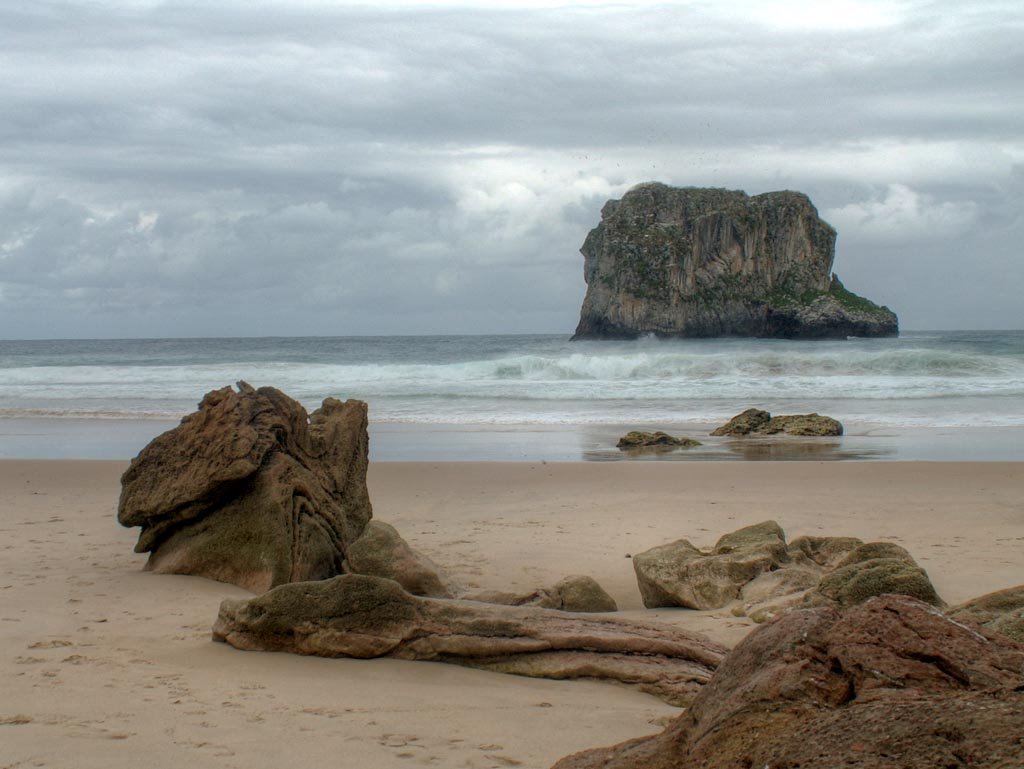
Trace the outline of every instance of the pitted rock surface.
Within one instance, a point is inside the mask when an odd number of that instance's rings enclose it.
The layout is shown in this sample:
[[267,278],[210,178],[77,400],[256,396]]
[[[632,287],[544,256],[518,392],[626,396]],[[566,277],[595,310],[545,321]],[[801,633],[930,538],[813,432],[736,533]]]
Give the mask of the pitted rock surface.
[[734,769],[753,767],[842,767],[850,769],[932,769],[939,767],[1010,769],[1024,765],[1024,647],[997,634],[950,619],[931,606],[908,597],[888,595],[872,599],[841,614],[830,608],[795,610],[754,631],[732,651],[688,710],[658,735],[569,756],[556,764],[554,769]]
[[227,387],[207,393],[196,412],[184,418],[179,426],[157,437],[139,453],[123,476],[117,517],[121,525],[142,527],[135,552],[151,552],[146,568],[155,572],[197,575],[239,585],[257,593],[286,582],[327,578],[341,573],[346,548],[360,535],[373,514],[365,482],[368,458],[367,407],[363,401],[326,399],[310,416],[298,402],[270,386],[256,389],[240,381],[237,391]]

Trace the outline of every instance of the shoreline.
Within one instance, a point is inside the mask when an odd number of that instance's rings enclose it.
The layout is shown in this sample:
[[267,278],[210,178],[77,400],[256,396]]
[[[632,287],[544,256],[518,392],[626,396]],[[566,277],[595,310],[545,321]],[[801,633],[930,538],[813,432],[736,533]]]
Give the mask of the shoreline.
[[[544,462],[843,461],[992,461],[1009,462],[1024,461],[1024,427],[903,427],[851,426],[845,435],[835,438],[754,437],[713,438],[706,435],[717,425],[709,423],[609,424],[436,424],[370,421],[371,460],[375,462],[413,461],[472,462]],[[0,417],[0,459],[81,459],[130,460],[155,436],[176,426],[180,420],[49,417]],[[663,452],[622,452],[614,446],[620,436],[633,429],[656,430],[697,438],[705,445],[692,449]]]
[[[84,769],[128,769],[144,754],[156,769],[181,766],[271,769],[286,761],[321,767],[338,763],[379,768],[458,766],[474,769],[514,765],[544,769],[566,754],[656,732],[679,711],[652,697],[609,683],[531,679],[423,661],[329,659],[239,651],[209,640],[220,600],[250,595],[238,587],[196,577],[144,573],[145,556],[132,552],[138,532],[120,527],[114,518],[125,460],[2,460],[0,464],[0,530],[4,535],[0,565],[0,672],[0,765],[65,766],[69,755]],[[574,573],[591,574],[617,600],[622,615],[673,624],[734,646],[753,626],[727,610],[643,609],[629,555],[683,537],[706,547],[727,531],[770,518],[780,522],[790,539],[800,535],[849,535],[901,544],[926,568],[940,595],[951,604],[1019,583],[1024,573],[1024,462],[954,462],[562,463],[556,462],[371,462],[368,479],[375,518],[391,524],[468,588],[528,591]]]

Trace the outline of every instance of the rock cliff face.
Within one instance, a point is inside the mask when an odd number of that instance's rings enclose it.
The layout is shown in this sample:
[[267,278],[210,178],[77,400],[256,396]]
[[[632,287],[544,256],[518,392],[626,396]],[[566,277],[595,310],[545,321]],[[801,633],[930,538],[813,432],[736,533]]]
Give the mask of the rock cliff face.
[[581,249],[585,259],[584,273],[588,288],[574,339],[633,338],[643,334],[684,337],[744,336],[794,338],[843,338],[847,336],[896,336],[898,325],[896,314],[846,290],[832,272],[836,232],[822,220],[806,195],[792,191],[773,192],[751,197],[740,191],[670,187],[658,182],[635,186],[623,198],[604,204],[601,223],[589,233]]

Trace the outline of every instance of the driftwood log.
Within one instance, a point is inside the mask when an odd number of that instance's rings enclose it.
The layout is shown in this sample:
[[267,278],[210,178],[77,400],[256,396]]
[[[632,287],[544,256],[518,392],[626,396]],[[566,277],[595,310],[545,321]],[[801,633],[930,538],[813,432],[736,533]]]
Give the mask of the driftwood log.
[[249,600],[224,600],[212,632],[214,639],[244,650],[281,651],[329,657],[369,658],[387,656],[401,659],[441,661],[506,673],[555,679],[588,678],[620,681],[681,707],[691,701],[724,657],[726,649],[704,637],[666,626],[531,607],[495,606],[472,601],[425,598],[411,595],[392,580],[358,575],[346,575],[323,581],[285,584]]

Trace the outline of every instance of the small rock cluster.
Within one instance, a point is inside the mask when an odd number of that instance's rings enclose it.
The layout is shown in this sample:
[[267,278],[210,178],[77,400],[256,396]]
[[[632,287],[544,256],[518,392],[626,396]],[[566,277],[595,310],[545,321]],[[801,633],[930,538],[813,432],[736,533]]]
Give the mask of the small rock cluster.
[[783,530],[775,521],[766,521],[722,536],[710,551],[699,550],[686,538],[633,555],[633,564],[644,605],[649,608],[672,606],[700,609],[719,609],[735,602],[734,612],[762,623],[789,607],[823,605],[845,608],[884,593],[906,594],[936,606],[944,605],[925,573],[906,550],[895,544],[882,542],[870,543],[851,537],[800,537],[787,544]]
[[833,418],[815,413],[808,414],[772,416],[769,412],[755,408],[751,408],[734,417],[730,421],[711,432],[711,436],[775,435],[781,433],[794,436],[839,436],[843,434],[843,425]]

